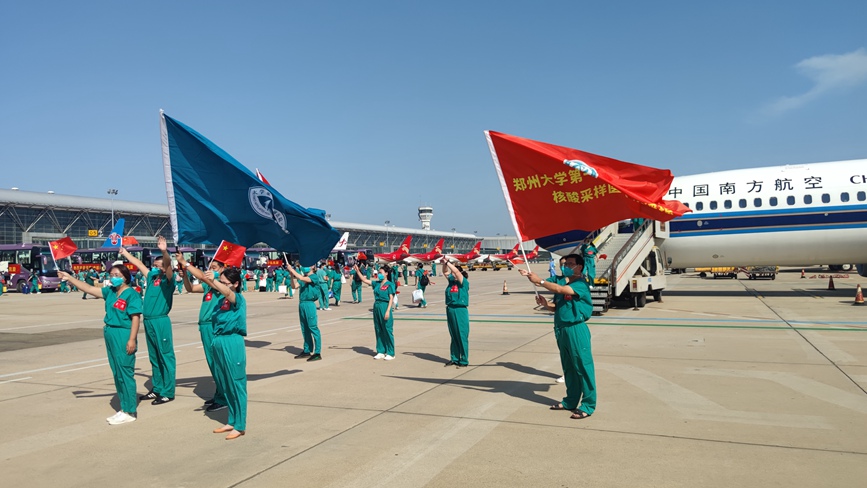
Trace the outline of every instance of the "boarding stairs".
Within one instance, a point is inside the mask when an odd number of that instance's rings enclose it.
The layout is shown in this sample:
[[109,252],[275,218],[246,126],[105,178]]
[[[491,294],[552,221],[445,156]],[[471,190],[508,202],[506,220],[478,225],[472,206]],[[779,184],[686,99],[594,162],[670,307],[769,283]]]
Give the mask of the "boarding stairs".
[[[660,222],[647,221],[632,232],[620,232],[618,221],[596,232],[593,241],[598,250],[596,265],[596,282],[590,287],[594,313],[601,314],[607,311],[613,298],[621,296],[628,290],[631,277],[638,275],[648,276],[648,271],[643,266],[646,258],[655,246],[659,246],[667,235],[666,226],[662,223],[662,232],[660,232]],[[598,259],[601,255],[606,255],[606,259]]]

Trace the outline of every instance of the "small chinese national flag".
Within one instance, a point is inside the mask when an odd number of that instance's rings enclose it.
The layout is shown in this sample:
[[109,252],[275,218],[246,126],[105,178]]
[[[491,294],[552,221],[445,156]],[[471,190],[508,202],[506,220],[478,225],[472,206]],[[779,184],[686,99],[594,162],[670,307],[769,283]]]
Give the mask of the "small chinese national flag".
[[215,254],[214,259],[215,260],[234,267],[241,267],[245,255],[246,247],[231,243],[223,240],[220,245]]
[[50,241],[49,244],[52,256],[55,261],[72,255],[78,248],[71,238],[67,236],[56,241]]
[[673,179],[670,171],[630,163],[578,150],[491,131],[486,131],[489,146],[511,217],[522,241],[574,230],[594,231],[619,220],[639,217],[666,222],[691,210],[676,200],[663,200]]

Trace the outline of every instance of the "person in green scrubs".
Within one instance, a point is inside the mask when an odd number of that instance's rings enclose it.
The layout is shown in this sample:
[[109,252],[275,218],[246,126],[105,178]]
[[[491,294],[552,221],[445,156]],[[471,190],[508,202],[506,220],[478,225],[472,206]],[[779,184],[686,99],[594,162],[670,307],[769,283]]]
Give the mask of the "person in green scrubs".
[[575,254],[565,256],[565,263],[562,269],[563,277],[553,277],[543,280],[536,275],[524,269],[519,270],[520,274],[526,277],[534,284],[554,293],[553,302],[538,294],[536,298],[537,305],[554,312],[554,330],[565,378],[566,394],[562,401],[550,407],[553,410],[567,410],[572,411],[571,419],[585,419],[595,412],[597,396],[595,378],[595,370],[591,348],[591,336],[585,321],[591,317],[593,309],[589,286],[582,274],[584,264],[582,256]]
[[[427,278],[426,274],[423,268],[423,264],[419,263],[419,264],[415,273],[416,283],[417,289],[420,289],[424,293],[429,282],[429,278]],[[423,297],[418,306],[420,308],[426,308],[427,300]]]
[[286,288],[286,292],[284,296],[293,299],[294,297],[295,280],[291,273],[289,272],[287,268],[289,265],[287,262],[284,266],[284,281]]
[[394,284],[386,279],[386,269],[377,270],[377,276],[371,280],[363,276],[357,266],[354,269],[356,275],[362,279],[363,283],[372,287],[374,296],[373,318],[376,341],[376,354],[373,359],[383,359],[387,361],[393,360],[395,355],[392,310],[395,294]]
[[30,290],[31,294],[37,294],[41,293],[39,277],[36,273],[32,273],[30,279]]
[[137,405],[134,372],[137,347],[137,337],[143,310],[142,298],[131,287],[132,282],[129,270],[121,265],[113,265],[109,272],[110,286],[100,288],[77,279],[62,270],[58,272],[61,279],[70,282],[85,293],[105,300],[105,312],[103,333],[107,354],[121,408],[112,416],[106,419],[111,426],[135,421]]
[[431,276],[436,276],[436,269],[437,271],[436,265],[437,265],[436,261],[432,261],[431,264]]
[[458,368],[468,367],[468,340],[470,324],[468,310],[470,285],[467,274],[460,266],[456,266],[444,259],[443,266],[443,274],[448,280],[445,292],[446,315],[451,342],[450,348],[451,358],[444,366],[454,365]]
[[[228,402],[221,387],[221,383],[217,381],[217,371],[212,349],[214,337],[214,328],[212,317],[214,311],[220,303],[221,294],[201,279],[195,286],[190,279],[190,275],[199,270],[186,261],[181,253],[176,253],[177,263],[186,271],[177,273],[183,275],[183,284],[188,293],[203,293],[198,320],[198,326],[206,361],[215,383],[216,389],[213,397],[203,403],[207,412],[214,412],[226,408]],[[207,271],[213,273],[212,280],[217,280],[225,268],[224,264],[216,260],[212,260]]]
[[242,292],[244,292],[248,291],[247,275],[247,271],[245,266],[243,266],[240,271],[241,281],[241,288]]
[[329,306],[328,291],[328,274],[324,264],[319,264],[315,272],[315,273],[319,278],[319,310],[330,310]]
[[318,320],[315,303],[320,296],[320,278],[311,267],[302,267],[300,273],[290,266],[288,270],[299,281],[299,319],[304,343],[302,353],[296,355],[294,359],[301,359],[305,358],[309,361],[321,360],[321,337],[318,325]]
[[219,389],[224,392],[228,408],[227,424],[212,431],[216,433],[227,433],[226,440],[236,439],[246,434],[247,400],[247,391],[246,355],[244,338],[247,334],[246,319],[246,299],[240,291],[242,278],[238,268],[225,268],[220,274],[210,270],[206,273],[189,265],[187,270],[219,295],[211,315],[214,338],[211,346],[214,363],[214,373]]
[[167,250],[166,238],[159,236],[157,245],[162,254],[153,258],[153,268],[149,270],[145,264],[124,248],[120,248],[121,255],[146,275],[147,285],[143,298],[144,308],[144,327],[149,359],[152,367],[152,390],[138,398],[143,401],[150,399],[152,405],[161,405],[174,400],[176,384],[176,359],[173,344],[172,324],[168,315],[172,308],[174,291],[172,262]]
[[593,243],[592,238],[589,236],[585,238],[580,250],[584,261],[584,266],[583,275],[591,286],[594,285],[595,281],[596,258],[598,253],[597,249]]
[[403,284],[404,286],[408,286],[408,267],[406,263],[403,263],[401,267],[402,274],[403,278]]
[[351,276],[351,289],[353,301],[352,303],[361,303],[361,295],[362,281],[359,275],[353,272]]
[[342,281],[343,275],[342,271],[339,266],[335,265],[335,268],[331,270],[329,276],[331,280],[331,289],[335,302],[335,306],[339,306],[340,298],[341,300],[342,285]]

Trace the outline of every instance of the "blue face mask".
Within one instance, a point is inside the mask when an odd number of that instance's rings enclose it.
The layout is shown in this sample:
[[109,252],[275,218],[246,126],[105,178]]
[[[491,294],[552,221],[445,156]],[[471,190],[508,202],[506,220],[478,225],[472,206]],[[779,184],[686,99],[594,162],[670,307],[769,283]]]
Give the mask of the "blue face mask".
[[218,279],[220,275],[219,271],[215,271],[217,270],[213,271],[214,275],[214,280],[218,280]]
[[125,281],[126,280],[122,277],[112,276],[110,279],[111,286],[115,288],[116,288],[122,285]]
[[381,273],[380,272],[377,276],[378,280],[381,281],[385,279],[385,275]]
[[573,271],[570,267],[564,266],[561,267],[562,276],[565,277],[570,277],[574,275]]
[[151,271],[154,272],[159,272],[160,270],[161,269],[155,266],[151,268]]

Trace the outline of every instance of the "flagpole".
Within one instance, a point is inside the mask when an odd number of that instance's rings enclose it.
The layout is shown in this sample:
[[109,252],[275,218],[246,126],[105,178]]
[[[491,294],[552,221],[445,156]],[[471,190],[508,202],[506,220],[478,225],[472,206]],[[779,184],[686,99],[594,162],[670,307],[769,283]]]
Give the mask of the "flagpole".
[[[516,235],[519,240],[519,247],[524,257],[524,261],[527,267],[528,272],[532,273],[530,268],[528,259],[526,257],[526,253],[522,245],[520,245],[522,237],[515,215],[514,209],[511,201],[509,197],[508,191],[505,180],[493,142],[490,135],[489,131],[483,131],[487,140],[493,161],[508,210]],[[534,285],[533,290],[538,298],[539,292]]]

